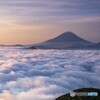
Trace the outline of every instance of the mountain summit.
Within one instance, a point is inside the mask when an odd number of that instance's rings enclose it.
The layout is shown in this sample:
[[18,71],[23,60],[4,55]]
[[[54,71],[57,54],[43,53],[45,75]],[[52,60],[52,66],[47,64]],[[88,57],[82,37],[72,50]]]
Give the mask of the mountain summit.
[[83,49],[88,48],[86,47],[96,44],[94,43],[93,43],[82,38],[81,38],[75,34],[71,32],[66,32],[54,38],[44,42],[34,45],[31,47],[29,48],[33,48],[36,47],[34,48],[45,49]]
[[52,39],[45,42],[55,42],[53,43],[57,42],[55,43],[60,42],[65,42],[63,43],[68,42],[89,42],[90,44],[90,42],[83,39],[71,32],[66,32],[62,34],[53,39]]

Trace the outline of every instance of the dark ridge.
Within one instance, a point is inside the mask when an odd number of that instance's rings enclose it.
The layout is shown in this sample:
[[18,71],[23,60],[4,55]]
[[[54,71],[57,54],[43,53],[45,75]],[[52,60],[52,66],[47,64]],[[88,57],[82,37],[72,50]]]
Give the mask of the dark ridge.
[[99,43],[91,44],[93,45],[86,46],[86,48],[93,49],[100,49],[100,41]]
[[31,49],[39,49],[34,46],[28,48]]
[[16,46],[14,47],[20,46],[24,46],[21,44],[16,44],[14,45],[10,45],[12,46]]
[[56,100],[100,100],[100,89],[90,88],[84,88],[80,89],[74,90],[74,92],[97,92],[98,94],[98,96],[76,96],[72,97],[71,98],[70,93],[66,94],[55,99]]

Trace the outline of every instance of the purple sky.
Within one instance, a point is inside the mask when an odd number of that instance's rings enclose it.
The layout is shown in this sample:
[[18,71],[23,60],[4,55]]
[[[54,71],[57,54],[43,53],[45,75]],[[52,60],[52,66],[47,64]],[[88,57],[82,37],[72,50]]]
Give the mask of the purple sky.
[[0,0],[0,44],[13,44],[18,43],[27,44],[31,44],[47,40],[60,34],[66,31],[71,31],[84,38],[91,41],[96,42],[100,42],[100,0]]

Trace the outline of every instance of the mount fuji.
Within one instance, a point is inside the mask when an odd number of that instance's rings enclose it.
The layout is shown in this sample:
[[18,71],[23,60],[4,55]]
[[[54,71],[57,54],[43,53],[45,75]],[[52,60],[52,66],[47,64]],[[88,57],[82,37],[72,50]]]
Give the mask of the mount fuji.
[[88,48],[92,49],[96,49],[96,47],[99,47],[97,49],[100,48],[100,45],[97,43],[98,44],[94,43],[93,43],[82,38],[78,36],[71,32],[66,32],[54,38],[44,42],[36,44],[30,47],[32,49],[37,49],[35,48],[42,49],[90,49]]

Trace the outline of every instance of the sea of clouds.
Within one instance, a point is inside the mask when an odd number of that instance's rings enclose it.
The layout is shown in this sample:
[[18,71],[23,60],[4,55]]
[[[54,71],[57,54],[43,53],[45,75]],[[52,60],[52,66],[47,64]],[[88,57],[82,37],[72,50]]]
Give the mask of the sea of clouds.
[[59,96],[66,93],[70,92],[74,89],[89,87],[100,88],[100,51],[98,50],[35,50],[16,48],[11,48],[3,47],[1,48],[0,49],[0,100],[53,100]]

